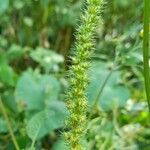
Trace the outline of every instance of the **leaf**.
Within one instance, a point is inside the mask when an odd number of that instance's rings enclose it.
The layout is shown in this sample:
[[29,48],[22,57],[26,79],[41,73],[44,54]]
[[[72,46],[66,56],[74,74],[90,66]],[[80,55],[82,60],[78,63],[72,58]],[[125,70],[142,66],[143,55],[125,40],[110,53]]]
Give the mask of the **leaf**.
[[33,60],[37,62],[43,67],[46,69],[44,70],[48,70],[55,69],[55,68],[57,65],[58,64],[63,62],[64,60],[63,56],[60,55],[51,50],[42,48],[40,47],[39,46],[36,50],[31,52],[30,55]]
[[128,7],[130,3],[129,2],[128,0],[122,0],[124,1],[120,0],[116,0],[116,2],[115,2],[119,7],[124,8]]
[[29,27],[32,27],[33,26],[33,22],[32,18],[28,17],[24,17],[24,21],[23,19],[25,25]]
[[129,91],[126,87],[122,86],[114,86],[110,87],[106,86],[104,90],[104,92],[101,97],[100,104],[104,110],[112,110],[114,107],[114,105],[117,105],[118,108],[118,106],[121,107],[125,106],[126,103],[129,98]]
[[51,132],[55,129],[62,127],[63,127],[64,123],[64,118],[66,117],[67,113],[67,111],[64,103],[59,101],[55,101],[50,104],[48,108],[43,111],[40,112],[34,115],[29,121],[26,128],[28,136],[33,140],[33,141],[42,137]]
[[49,101],[53,101],[58,99],[58,95],[60,91],[60,84],[56,78],[52,76],[48,75],[39,75],[39,77],[35,76],[32,74],[28,72],[26,72],[25,71],[18,81],[16,88],[16,98],[18,103],[23,103],[24,106],[26,106],[26,109],[33,110],[40,110],[44,108],[47,102],[48,103]]
[[9,0],[0,0],[0,14],[3,14],[8,8],[9,4]]
[[15,9],[19,9],[18,10],[23,8],[25,4],[25,1],[15,0],[13,4]]
[[52,150],[61,150],[59,149],[64,150],[69,150],[69,149],[66,143],[65,144],[65,140],[62,138],[59,139],[59,140],[55,142],[52,148]]
[[8,129],[5,121],[1,118],[0,119],[0,133],[7,133],[8,131]]
[[8,46],[8,42],[7,39],[1,36],[0,37],[0,47],[4,49]]
[[7,59],[10,61],[14,61],[12,60],[19,59],[22,55],[23,57],[24,52],[23,48],[21,46],[15,44],[11,45],[11,46],[8,51],[7,54]]
[[48,7],[49,1],[50,0],[42,0],[41,2],[40,0],[41,6],[46,7]]
[[[129,91],[124,85],[120,85],[119,82],[121,81],[120,72],[118,71],[114,71],[109,78],[99,98],[99,104],[102,109],[106,111],[113,109],[113,108],[115,104],[119,107],[120,107],[124,106],[129,97],[130,96]],[[90,78],[91,78],[90,83],[88,87],[87,94],[88,92],[88,99],[90,103],[94,103],[92,102],[95,101],[100,90],[105,80],[110,72],[110,71],[107,66],[107,65],[101,62],[94,62],[92,68],[91,66],[92,70],[89,74]]]
[[[46,133],[47,133],[47,129],[42,127],[44,123],[46,126],[45,121],[46,123],[45,115],[45,111],[42,111],[34,115],[31,119],[31,121],[30,119],[27,125],[27,128],[26,128],[28,136],[34,141],[40,136],[40,137]],[[40,134],[41,133],[43,134]]]
[[14,78],[15,80],[15,74],[12,68],[6,64],[2,65],[0,65],[0,82],[1,82],[9,86],[13,86],[15,83]]
[[8,65],[8,61],[6,55],[6,53],[5,52],[0,50],[0,65]]
[[4,92],[3,97],[3,98],[5,101],[6,106],[12,111],[16,113],[18,113],[18,111],[15,99],[14,95],[14,91],[8,90]]

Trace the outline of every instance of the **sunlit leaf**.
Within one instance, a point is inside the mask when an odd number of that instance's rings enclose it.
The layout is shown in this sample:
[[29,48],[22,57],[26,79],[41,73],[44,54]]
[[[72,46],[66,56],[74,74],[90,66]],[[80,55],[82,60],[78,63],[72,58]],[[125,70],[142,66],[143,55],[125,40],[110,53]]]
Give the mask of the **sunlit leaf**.
[[[120,85],[121,77],[120,72],[118,71],[114,71],[110,76],[106,83],[102,92],[98,98],[98,101],[101,108],[105,110],[112,110],[115,104],[120,107],[124,106],[129,97],[129,92],[128,88],[123,85]],[[90,78],[91,78],[87,93],[88,94],[88,98],[90,102],[90,103],[94,103],[94,101],[96,101],[98,95],[106,79],[110,72],[106,64],[99,62],[95,63],[94,63],[91,70],[92,70],[89,74]]]
[[53,101],[58,99],[58,94],[60,91],[60,84],[56,78],[52,76],[48,75],[42,75],[36,78],[31,73],[27,72],[25,72],[20,78],[18,81],[16,89],[16,98],[18,103],[23,103],[26,108],[30,110],[39,110],[43,109],[48,101]]
[[64,123],[64,120],[67,114],[67,111],[63,102],[55,101],[53,102],[52,102],[50,106],[46,109],[34,115],[29,121],[27,125],[27,132],[29,137],[33,140],[35,140],[42,137],[47,134],[51,132],[55,129],[62,127],[63,127]]

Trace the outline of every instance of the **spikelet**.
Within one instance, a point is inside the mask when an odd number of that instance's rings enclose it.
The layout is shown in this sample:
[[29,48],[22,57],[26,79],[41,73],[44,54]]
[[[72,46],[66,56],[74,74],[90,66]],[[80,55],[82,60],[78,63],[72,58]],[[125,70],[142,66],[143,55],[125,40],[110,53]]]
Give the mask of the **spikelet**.
[[103,0],[87,0],[86,3],[86,8],[81,16],[81,23],[78,28],[77,30],[75,48],[75,53],[73,58],[72,59],[73,64],[70,68],[69,73],[69,80],[70,87],[68,91],[67,92],[67,107],[69,111],[70,114],[68,119],[67,120],[67,127],[70,129],[69,132],[64,133],[67,142],[71,150],[83,150],[81,142],[81,138],[85,130],[86,116],[87,105],[86,90],[88,83],[87,71],[90,65],[89,60],[92,52],[94,48],[94,35],[97,25],[101,18],[100,16],[102,8]]

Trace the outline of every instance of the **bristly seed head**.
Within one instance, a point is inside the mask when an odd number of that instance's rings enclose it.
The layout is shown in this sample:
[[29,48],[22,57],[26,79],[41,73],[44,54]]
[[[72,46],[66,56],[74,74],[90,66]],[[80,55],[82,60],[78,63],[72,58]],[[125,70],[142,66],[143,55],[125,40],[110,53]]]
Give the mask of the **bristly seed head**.
[[83,150],[81,142],[81,137],[83,136],[86,122],[86,111],[87,107],[86,88],[88,84],[88,79],[86,71],[87,71],[90,65],[89,61],[91,53],[91,49],[92,51],[95,43],[94,40],[94,34],[98,23],[101,18],[100,15],[102,8],[103,0],[86,0],[86,8],[81,16],[81,23],[78,29],[77,30],[75,48],[75,55],[72,59],[73,63],[69,71],[69,80],[70,87],[67,93],[67,102],[66,104],[68,109],[70,113],[70,115],[67,120],[67,126],[70,131],[68,133],[64,133],[66,140],[69,145],[71,150]]

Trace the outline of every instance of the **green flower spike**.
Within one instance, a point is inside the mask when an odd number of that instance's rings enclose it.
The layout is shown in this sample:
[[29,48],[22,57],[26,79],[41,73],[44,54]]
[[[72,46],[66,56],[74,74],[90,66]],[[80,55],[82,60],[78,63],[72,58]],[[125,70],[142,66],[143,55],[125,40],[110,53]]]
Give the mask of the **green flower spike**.
[[86,94],[86,89],[88,82],[87,71],[90,65],[89,61],[94,45],[95,41],[94,40],[94,35],[97,25],[100,20],[100,15],[101,13],[103,0],[87,0],[86,2],[86,6],[87,6],[84,12],[81,16],[81,23],[78,29],[77,30],[75,48],[75,55],[72,59],[73,64],[70,69],[69,74],[69,81],[70,87],[67,93],[67,106],[70,113],[70,115],[68,119],[66,124],[69,129],[69,133],[65,133],[65,137],[67,142],[69,145],[71,150],[81,150],[85,149],[81,147],[81,137],[83,136],[85,128],[86,120],[87,101]]

